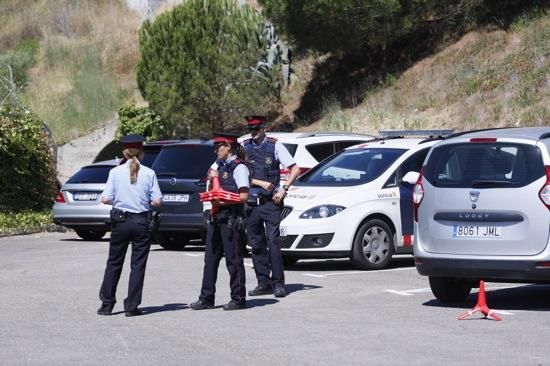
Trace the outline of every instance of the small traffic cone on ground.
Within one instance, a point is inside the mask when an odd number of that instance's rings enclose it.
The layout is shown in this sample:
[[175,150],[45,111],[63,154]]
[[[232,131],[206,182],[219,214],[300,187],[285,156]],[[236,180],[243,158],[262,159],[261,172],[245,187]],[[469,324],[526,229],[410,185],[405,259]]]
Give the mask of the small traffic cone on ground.
[[223,190],[220,186],[219,177],[212,177],[212,189],[208,191],[199,194],[200,201],[203,202],[208,201],[219,200],[227,202],[240,202],[240,195],[237,193],[230,192]]
[[488,318],[496,321],[500,321],[503,319],[493,311],[489,309],[486,302],[486,298],[484,285],[484,281],[482,279],[479,286],[478,299],[476,306],[471,310],[465,313],[458,317],[458,320],[463,320],[475,313],[479,312],[483,314],[485,318]]

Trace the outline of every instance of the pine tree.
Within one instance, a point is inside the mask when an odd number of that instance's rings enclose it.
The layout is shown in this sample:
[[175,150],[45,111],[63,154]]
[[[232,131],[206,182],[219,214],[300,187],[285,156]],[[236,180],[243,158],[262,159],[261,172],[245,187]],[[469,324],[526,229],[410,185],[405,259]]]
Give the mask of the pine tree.
[[152,108],[176,134],[182,134],[190,137],[209,134],[213,130],[232,129],[241,124],[243,115],[251,113],[266,113],[277,98],[277,91],[272,78],[254,77],[253,70],[263,51],[260,38],[263,22],[262,17],[247,6],[238,6],[234,0],[190,0],[161,15],[152,22],[146,20],[139,32],[141,59],[138,65],[137,78],[140,91]]

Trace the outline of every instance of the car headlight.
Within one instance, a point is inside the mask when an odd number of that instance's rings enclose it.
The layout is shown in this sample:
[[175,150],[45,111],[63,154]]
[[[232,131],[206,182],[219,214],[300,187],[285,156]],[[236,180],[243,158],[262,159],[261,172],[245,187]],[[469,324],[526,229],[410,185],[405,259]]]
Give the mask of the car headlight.
[[304,219],[310,219],[325,218],[330,217],[337,214],[346,208],[345,207],[336,205],[320,205],[307,210],[300,215],[299,218]]

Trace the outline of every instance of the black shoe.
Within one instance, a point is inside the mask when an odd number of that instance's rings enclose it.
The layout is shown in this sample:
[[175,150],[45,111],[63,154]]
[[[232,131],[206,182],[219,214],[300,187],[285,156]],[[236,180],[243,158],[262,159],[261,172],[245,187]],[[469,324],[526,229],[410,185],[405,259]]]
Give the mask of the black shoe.
[[125,316],[128,317],[138,316],[143,315],[143,311],[140,309],[136,308],[136,309],[128,311],[125,312]]
[[115,305],[107,304],[102,304],[102,306],[97,310],[97,314],[99,315],[103,315],[107,316],[112,315],[112,310],[114,306]]
[[251,289],[248,293],[249,296],[258,296],[272,294],[273,292],[274,291],[270,288],[266,288],[261,286],[258,286],[252,290]]
[[194,310],[201,310],[208,309],[212,309],[214,308],[214,304],[208,303],[202,300],[197,300],[199,301],[190,304],[190,308]]
[[240,302],[234,301],[236,300],[231,300],[230,302],[224,305],[223,306],[223,310],[230,311],[230,310],[234,310],[245,309],[246,307],[246,301],[244,300]]
[[285,297],[286,295],[286,294],[285,290],[283,286],[276,286],[273,292],[275,297],[279,298],[281,297]]

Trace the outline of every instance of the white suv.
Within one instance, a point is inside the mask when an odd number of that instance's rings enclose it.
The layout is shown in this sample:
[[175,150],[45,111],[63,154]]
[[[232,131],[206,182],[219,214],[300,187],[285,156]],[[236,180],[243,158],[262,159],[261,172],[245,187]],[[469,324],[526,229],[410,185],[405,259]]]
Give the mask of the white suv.
[[[339,132],[311,132],[307,133],[285,132],[267,132],[266,136],[275,138],[285,146],[289,152],[294,158],[302,173],[307,171],[329,156],[350,146],[373,140],[376,136],[362,134]],[[290,170],[281,167],[281,182],[284,183],[288,178]],[[239,138],[241,143],[245,140],[251,138],[250,133]]]
[[465,300],[472,288],[477,286],[480,280],[500,282],[550,282],[550,127],[495,129],[462,134],[439,143],[431,150],[415,187],[415,225],[414,248],[415,262],[418,272],[422,275],[429,276],[430,286],[435,297],[444,302],[457,302]]
[[[412,253],[413,220],[412,215],[412,190],[423,162],[430,148],[439,139],[407,138],[399,138],[378,139],[348,148],[328,158],[300,177],[289,190],[283,211],[284,218],[280,226],[281,236],[280,240],[285,264],[291,265],[301,258],[324,258],[349,257],[358,269],[381,269],[387,266],[394,253]],[[430,133],[422,131],[422,135]]]

